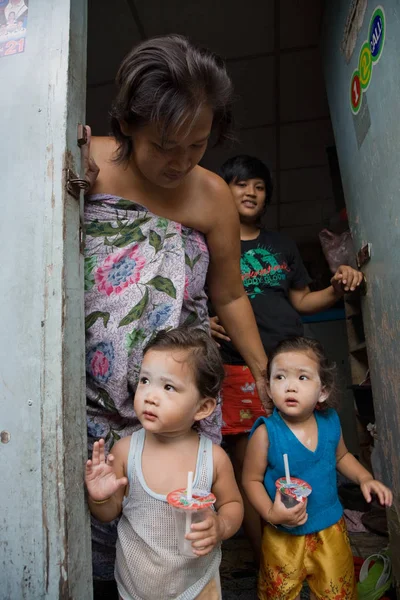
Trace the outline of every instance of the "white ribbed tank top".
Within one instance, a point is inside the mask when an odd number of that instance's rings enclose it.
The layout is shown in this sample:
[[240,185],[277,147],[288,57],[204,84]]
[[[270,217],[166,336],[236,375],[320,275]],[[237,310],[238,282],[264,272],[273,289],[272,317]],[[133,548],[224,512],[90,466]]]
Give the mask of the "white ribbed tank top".
[[[147,487],[142,471],[142,455],[146,431],[142,429],[132,434],[128,460],[129,495],[124,499],[122,515],[118,525],[118,539],[116,549],[115,577],[120,595],[124,600],[194,600],[212,578],[217,576],[221,559],[220,544],[207,556],[195,558],[182,557],[178,551],[173,510],[166,501],[166,496],[154,493]],[[201,435],[193,487],[204,490],[211,491],[213,475],[212,441]]]

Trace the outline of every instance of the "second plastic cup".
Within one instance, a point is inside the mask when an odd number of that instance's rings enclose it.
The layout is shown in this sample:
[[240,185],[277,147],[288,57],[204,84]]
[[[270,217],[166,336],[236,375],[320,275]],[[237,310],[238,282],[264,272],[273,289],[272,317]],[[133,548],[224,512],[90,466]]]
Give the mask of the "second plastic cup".
[[306,481],[291,477],[290,483],[288,483],[285,477],[277,479],[275,484],[278,491],[280,491],[282,501],[286,508],[291,508],[302,502],[311,494],[312,490],[311,486]]
[[206,511],[215,503],[216,499],[214,495],[208,492],[200,490],[193,490],[192,499],[187,499],[186,490],[182,489],[171,492],[167,496],[167,501],[173,509],[175,521],[179,553],[184,556],[191,558],[197,558],[197,556],[193,551],[192,542],[186,539],[185,535],[191,532],[191,524],[203,521],[206,517]]

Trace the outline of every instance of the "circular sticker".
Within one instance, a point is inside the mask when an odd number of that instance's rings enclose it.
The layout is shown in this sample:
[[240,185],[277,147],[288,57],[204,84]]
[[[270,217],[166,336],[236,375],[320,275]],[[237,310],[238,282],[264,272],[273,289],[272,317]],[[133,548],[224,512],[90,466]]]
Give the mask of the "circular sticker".
[[187,499],[187,489],[179,489],[171,492],[167,495],[167,502],[176,508],[179,508],[185,510],[199,510],[211,507],[216,501],[215,496],[210,492],[195,489],[193,490],[191,500]]
[[368,39],[373,63],[378,62],[381,56],[384,44],[385,38],[385,28],[386,24],[384,11],[382,6],[378,6],[375,10],[371,18],[370,24],[369,35]]
[[351,79],[350,92],[350,100],[352,112],[357,115],[361,106],[362,96],[362,92],[360,80],[359,71],[355,70]]
[[360,52],[359,59],[359,67],[358,69],[361,88],[365,91],[368,87],[371,79],[373,66],[369,43],[365,42],[362,47]]

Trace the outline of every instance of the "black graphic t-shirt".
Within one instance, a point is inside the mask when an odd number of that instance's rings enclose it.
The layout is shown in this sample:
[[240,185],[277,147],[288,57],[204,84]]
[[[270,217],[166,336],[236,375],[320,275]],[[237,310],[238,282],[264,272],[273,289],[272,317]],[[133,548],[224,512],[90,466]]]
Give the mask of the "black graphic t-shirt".
[[[290,303],[288,295],[291,288],[300,289],[308,286],[311,280],[304,266],[295,243],[285,236],[277,232],[261,230],[258,239],[241,242],[241,270],[243,283],[251,303],[264,347],[267,353],[271,350],[283,339],[304,334],[300,316]],[[244,364],[242,357],[231,343],[218,340],[221,346],[221,353],[225,364]]]

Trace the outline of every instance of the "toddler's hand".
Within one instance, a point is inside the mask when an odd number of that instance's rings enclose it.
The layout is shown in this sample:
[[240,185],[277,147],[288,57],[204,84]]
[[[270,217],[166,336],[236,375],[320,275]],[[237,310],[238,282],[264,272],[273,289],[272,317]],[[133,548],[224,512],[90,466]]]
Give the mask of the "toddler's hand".
[[274,503],[268,514],[267,521],[274,525],[282,525],[292,527],[303,525],[308,520],[308,515],[306,511],[307,505],[307,500],[298,504],[292,508],[286,508],[281,499],[281,495],[279,491],[277,491]]
[[374,479],[370,479],[360,484],[361,490],[367,502],[370,503],[372,499],[371,495],[372,493],[377,495],[381,505],[390,507],[392,504],[392,493],[390,489],[380,482]]
[[201,522],[192,524],[191,529],[191,533],[185,535],[185,538],[192,542],[192,549],[197,556],[204,556],[210,553],[213,549],[222,539],[224,531],[224,526],[223,519],[220,518],[214,510],[208,509],[207,517]]
[[90,498],[96,501],[101,501],[111,497],[120,487],[127,485],[128,481],[126,477],[117,478],[112,465],[114,458],[112,454],[108,455],[107,460],[105,457],[104,444],[104,440],[100,438],[100,441],[94,443],[93,447],[92,460],[88,460],[86,465],[85,482]]

